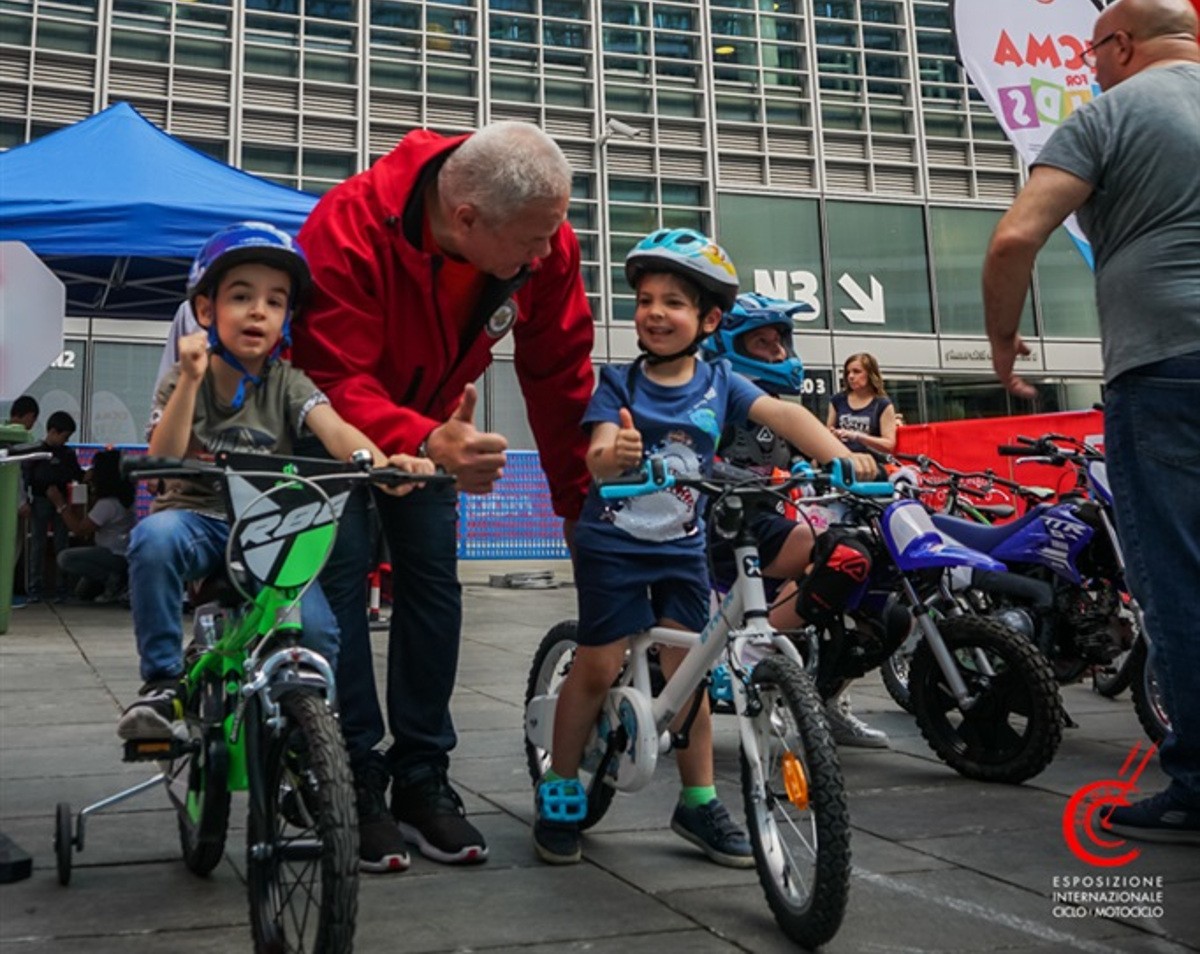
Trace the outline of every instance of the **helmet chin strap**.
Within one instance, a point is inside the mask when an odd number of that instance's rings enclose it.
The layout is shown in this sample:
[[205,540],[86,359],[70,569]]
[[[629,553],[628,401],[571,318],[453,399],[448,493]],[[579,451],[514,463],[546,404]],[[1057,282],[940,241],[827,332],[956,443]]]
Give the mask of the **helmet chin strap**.
[[[222,360],[241,375],[231,406],[236,410],[242,409],[245,402],[247,383],[261,388],[263,376],[250,374],[238,358],[227,349],[220,340],[214,319],[208,330],[208,337],[211,353],[220,356]],[[278,356],[285,344],[290,344],[290,322],[285,320],[284,330],[280,340],[272,350],[263,368],[268,367]]]

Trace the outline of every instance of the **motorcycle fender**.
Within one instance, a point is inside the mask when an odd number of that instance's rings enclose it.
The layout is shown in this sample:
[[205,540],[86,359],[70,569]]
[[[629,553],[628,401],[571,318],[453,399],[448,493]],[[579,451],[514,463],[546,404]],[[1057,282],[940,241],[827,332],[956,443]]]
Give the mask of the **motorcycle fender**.
[[898,567],[905,572],[934,568],[965,566],[982,570],[1004,571],[1005,566],[990,556],[957,543],[936,528],[925,508],[917,500],[903,499],[890,504],[881,517],[881,527],[886,544]]

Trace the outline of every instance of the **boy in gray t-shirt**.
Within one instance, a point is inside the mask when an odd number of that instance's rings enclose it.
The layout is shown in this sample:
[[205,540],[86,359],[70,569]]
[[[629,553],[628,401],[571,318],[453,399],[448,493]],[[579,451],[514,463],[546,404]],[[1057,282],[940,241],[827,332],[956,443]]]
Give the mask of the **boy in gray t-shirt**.
[[[151,420],[149,453],[177,458],[227,451],[288,454],[300,433],[312,432],[334,458],[346,460],[360,447],[371,451],[376,465],[391,463],[410,472],[433,472],[432,463],[400,454],[388,460],[367,436],[342,419],[308,377],[278,356],[290,337],[290,316],[301,305],[312,281],[302,252],[289,235],[265,223],[243,222],[222,230],[209,239],[192,265],[187,295],[204,330],[180,339],[178,367],[159,383]],[[222,570],[228,531],[222,503],[207,487],[176,480],[156,502],[153,513],[134,528],[128,552],[132,611],[144,684],[139,697],[122,715],[117,734],[124,739],[163,738],[177,731],[175,698],[182,669],[181,597],[184,583]],[[302,643],[336,666],[339,628],[319,586],[314,584],[301,597]],[[411,489],[410,485],[386,492],[401,494]]]

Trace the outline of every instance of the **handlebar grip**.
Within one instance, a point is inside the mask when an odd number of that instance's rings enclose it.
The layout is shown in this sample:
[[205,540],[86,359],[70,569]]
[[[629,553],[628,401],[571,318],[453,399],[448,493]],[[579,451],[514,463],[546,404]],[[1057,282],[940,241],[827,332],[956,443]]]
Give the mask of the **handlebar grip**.
[[1028,454],[1030,450],[1030,446],[1018,445],[998,445],[997,452],[1002,456],[1024,456]]
[[121,454],[120,471],[123,478],[132,480],[141,474],[161,471],[177,471],[193,465],[180,458],[148,455]]
[[830,462],[829,466],[831,471],[830,478],[833,486],[860,496],[866,496],[893,497],[896,491],[893,484],[889,481],[861,482],[855,480],[852,462],[847,458],[840,458]]
[[675,477],[667,469],[661,458],[653,457],[646,460],[640,469],[634,472],[613,478],[597,481],[597,490],[603,499],[619,499],[650,494],[675,485]]
[[429,486],[445,485],[454,483],[457,479],[454,475],[440,471],[434,474],[415,474],[389,466],[371,468],[368,472],[372,482],[382,484],[389,487],[399,486],[408,483],[419,483]]

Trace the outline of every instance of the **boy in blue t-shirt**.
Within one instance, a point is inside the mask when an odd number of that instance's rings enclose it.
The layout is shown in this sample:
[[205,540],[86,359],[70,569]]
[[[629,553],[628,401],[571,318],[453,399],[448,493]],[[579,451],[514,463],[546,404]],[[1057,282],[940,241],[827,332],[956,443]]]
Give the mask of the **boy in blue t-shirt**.
[[[853,456],[856,473],[865,478],[876,473],[873,458],[852,454],[803,407],[780,401],[732,371],[727,362],[705,362],[695,357],[700,342],[718,326],[722,313],[733,305],[739,287],[736,271],[723,250],[697,231],[660,230],[644,238],[626,257],[626,277],[638,293],[634,321],[642,354],[631,366],[605,366],[583,422],[592,427],[587,462],[594,479],[613,478],[641,464],[644,451],[663,458],[671,472],[695,474],[709,470],[724,425],[751,420],[767,426],[822,463]],[[537,853],[547,863],[570,864],[581,859],[579,824],[547,820],[542,809],[548,800],[582,809],[587,795],[577,777],[585,742],[624,660],[627,636],[657,625],[695,631],[701,629],[709,616],[709,587],[702,517],[695,492],[676,489],[621,501],[602,501],[593,485],[573,536],[579,617],[578,648],[557,702],[551,766],[537,789],[534,840]],[[691,726],[689,747],[675,752],[683,787],[671,828],[718,863],[733,867],[754,866],[750,842],[715,794],[711,719],[705,698]],[[661,647],[662,666],[668,677],[676,669],[685,651]]]

